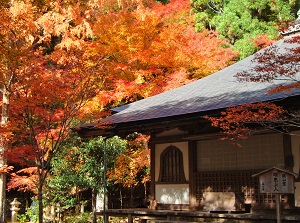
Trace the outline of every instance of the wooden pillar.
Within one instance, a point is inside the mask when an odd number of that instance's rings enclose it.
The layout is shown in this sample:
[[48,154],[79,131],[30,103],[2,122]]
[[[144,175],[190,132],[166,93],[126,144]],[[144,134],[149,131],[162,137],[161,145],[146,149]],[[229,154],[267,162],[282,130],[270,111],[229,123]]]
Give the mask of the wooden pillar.
[[150,139],[149,145],[148,145],[150,149],[150,171],[151,175],[150,188],[150,196],[154,198],[155,198],[155,145]]
[[195,209],[196,207],[196,187],[194,177],[194,173],[196,172],[197,166],[196,167],[197,159],[196,149],[197,147],[197,142],[195,141],[189,141],[188,144],[188,157],[189,175],[189,186],[190,190],[189,201],[190,209]]
[[128,213],[128,223],[133,223],[133,218],[131,213]]
[[280,194],[275,194],[276,202],[276,217],[277,221],[275,222],[280,223],[281,223],[281,203]]
[[294,160],[292,152],[291,140],[291,136],[287,134],[283,134],[283,141],[284,157],[284,164],[285,168],[291,171],[293,171],[294,164]]
[[[293,171],[294,163],[294,158],[292,153],[291,136],[292,135],[287,134],[283,134],[283,140],[284,158],[284,166],[287,170],[292,171]],[[293,194],[287,194],[283,195],[287,198],[287,203],[292,207],[294,207],[295,203],[295,195]],[[280,220],[279,222],[276,223],[280,223]]]

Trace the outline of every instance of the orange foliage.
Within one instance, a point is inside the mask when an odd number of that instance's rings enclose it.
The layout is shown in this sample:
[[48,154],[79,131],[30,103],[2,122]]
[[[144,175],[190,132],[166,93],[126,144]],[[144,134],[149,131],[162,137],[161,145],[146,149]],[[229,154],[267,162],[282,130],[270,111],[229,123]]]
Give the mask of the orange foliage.
[[275,40],[270,40],[267,36],[266,34],[263,34],[258,37],[254,39],[255,47],[261,49],[265,48],[265,47],[269,46],[275,42]]
[[11,172],[14,168],[13,166],[3,165],[1,166],[0,167],[0,174],[7,173]]
[[[166,5],[149,1],[89,1],[85,2],[73,0],[67,1],[47,1],[13,1],[10,8],[1,7],[0,30],[0,85],[8,91],[9,103],[9,122],[0,131],[6,135],[10,143],[9,158],[11,162],[17,162],[23,166],[33,164],[47,172],[52,155],[58,151],[61,142],[67,137],[69,128],[75,118],[96,119],[103,115],[103,110],[117,105],[134,101],[186,84],[195,78],[200,78],[228,65],[235,55],[229,48],[222,48],[226,43],[216,38],[216,34],[211,32],[195,33],[188,0],[172,1]],[[135,168],[130,169],[132,177],[139,168],[145,167],[150,154],[147,149],[138,149],[127,152],[139,162],[130,163],[124,155],[122,159]],[[123,10],[110,12],[116,5]],[[41,170],[39,177],[46,177]],[[132,6],[129,11],[127,6]]]
[[113,181],[116,184],[121,184],[126,187],[129,187],[138,184],[140,179],[137,177],[143,172],[141,171],[146,171],[142,176],[141,182],[144,183],[150,180],[150,176],[146,169],[150,169],[150,151],[147,146],[147,144],[149,137],[141,135],[129,142],[129,147],[127,151],[119,156],[116,160],[114,164],[114,168],[107,173],[109,181]]
[[18,191],[27,192],[31,192],[35,194],[37,194],[38,177],[37,172],[37,168],[35,167],[29,167],[31,168],[26,168],[15,173],[11,174],[11,179],[7,185],[8,189],[8,190],[17,189]]
[[77,4],[72,7],[64,7],[56,2],[46,2],[41,8],[37,8],[29,2],[12,1],[10,7],[4,8],[0,7],[1,13],[0,24],[0,83],[2,90],[6,92],[6,104],[2,103],[2,107],[9,105],[6,114],[2,113],[2,117],[7,115],[10,121],[1,128],[1,132],[9,136],[6,146],[6,151],[10,163],[18,162],[22,167],[35,166],[40,171],[27,173],[31,176],[13,176],[12,187],[16,187],[18,180],[23,190],[30,190],[32,185],[25,186],[26,183],[30,184],[30,180],[34,174],[38,174],[39,182],[41,187],[47,174],[52,156],[59,150],[61,144],[68,135],[69,128],[73,120],[77,115],[79,110],[88,99],[96,94],[99,78],[91,74],[89,69],[84,60],[84,50],[89,43],[86,39],[92,36],[90,26],[81,14]]
[[251,104],[247,104],[239,106],[227,108],[224,112],[221,112],[221,116],[217,117],[212,117],[206,116],[205,118],[211,121],[213,126],[221,129],[226,136],[226,137],[222,139],[228,139],[233,141],[238,138],[244,139],[251,135],[251,133],[253,130],[249,125],[253,124],[257,124],[266,125],[269,123],[275,123],[284,120],[287,113],[283,108],[272,103],[264,102],[259,103]]
[[[299,116],[297,111],[292,111],[291,108],[285,108],[270,102],[261,102],[254,104],[247,104],[226,109],[219,117],[210,117],[206,116],[206,119],[210,120],[213,126],[220,128],[222,132],[226,134],[226,138],[233,140],[237,138],[245,138],[249,136],[254,129],[252,124],[258,124],[268,129],[279,130],[286,132],[289,132],[289,127],[299,127]],[[282,85],[269,90],[266,94],[279,93],[277,92],[299,93],[300,81],[299,83],[300,61],[300,35],[283,40],[291,45],[281,50],[276,44],[256,54],[252,62],[256,65],[253,68],[237,74],[236,77],[238,81],[263,82],[271,82],[277,79],[287,80],[288,85]]]
[[[152,7],[145,7],[141,5],[134,11],[123,10],[111,13],[105,13],[101,15],[93,27],[96,41],[87,52],[87,59],[95,72],[99,72],[95,67],[101,67],[102,70],[106,71],[105,78],[106,84],[104,89],[98,93],[93,102],[89,103],[88,107],[105,108],[106,103],[110,108],[119,104],[127,103],[157,94],[180,86],[190,82],[196,78],[200,78],[208,75],[230,64],[236,54],[229,48],[223,48],[226,44],[225,42],[216,38],[216,34],[211,32],[195,33],[193,24],[193,20],[189,13],[190,7],[189,1],[185,0],[172,1],[168,4],[153,3]],[[110,80],[110,76],[115,77]]]
[[[15,145],[14,148],[7,151],[7,156],[10,163],[16,163],[22,167],[34,166],[35,165],[34,160],[35,156],[34,155],[34,151],[31,145]],[[21,141],[21,139],[19,138],[17,139]]]

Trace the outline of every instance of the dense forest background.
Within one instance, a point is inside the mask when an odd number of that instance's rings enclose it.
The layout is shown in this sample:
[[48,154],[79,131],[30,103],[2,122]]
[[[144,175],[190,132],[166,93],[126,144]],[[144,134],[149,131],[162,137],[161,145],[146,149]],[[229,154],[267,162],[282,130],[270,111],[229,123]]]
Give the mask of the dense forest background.
[[[146,199],[149,176],[149,151],[147,147],[148,137],[138,134],[129,135],[126,139],[112,138],[80,139],[70,128],[89,122],[95,121],[110,114],[111,108],[145,98],[180,86],[213,73],[253,53],[280,38],[280,32],[295,18],[300,5],[299,1],[271,0],[256,1],[250,0],[190,0],[153,1],[149,0],[72,0],[68,1],[44,0],[26,0],[14,1],[0,0],[0,78],[2,102],[1,122],[0,169],[1,222],[4,222],[7,204],[6,188],[10,199],[17,194],[26,198],[36,196],[39,206],[39,223],[43,222],[43,207],[48,204],[43,199],[51,203],[60,203],[62,208],[68,209],[82,203],[82,196],[89,190],[94,209],[96,196],[107,179],[113,191],[118,188],[120,206],[123,206],[122,191],[126,189],[132,199],[133,189],[139,185],[143,188],[141,200]],[[136,205],[131,198],[131,205]],[[107,171],[102,167],[107,165]]]

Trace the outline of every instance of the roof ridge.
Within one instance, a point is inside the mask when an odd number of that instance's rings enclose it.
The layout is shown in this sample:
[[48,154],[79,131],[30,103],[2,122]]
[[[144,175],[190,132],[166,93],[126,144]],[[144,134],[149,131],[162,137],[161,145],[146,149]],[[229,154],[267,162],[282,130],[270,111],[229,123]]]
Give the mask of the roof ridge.
[[297,33],[299,32],[300,34],[300,8],[297,13],[298,18],[293,22],[291,23],[290,24],[287,30],[280,32],[281,35],[286,36]]

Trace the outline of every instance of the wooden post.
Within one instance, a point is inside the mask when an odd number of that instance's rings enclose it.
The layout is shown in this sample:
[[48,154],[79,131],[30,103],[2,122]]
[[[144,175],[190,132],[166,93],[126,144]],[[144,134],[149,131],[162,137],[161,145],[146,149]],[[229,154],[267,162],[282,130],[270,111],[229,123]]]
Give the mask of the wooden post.
[[106,188],[107,184],[106,173],[107,169],[106,158],[106,142],[107,138],[105,136],[104,141],[104,148],[103,153],[104,165],[103,180],[104,184],[103,189],[104,198],[103,205],[103,223],[107,223],[108,221],[107,222],[106,209]]
[[281,205],[280,198],[280,194],[278,193],[279,194],[275,194],[276,200],[276,213],[277,223],[281,223]]
[[133,218],[131,213],[128,213],[128,223],[133,223]]

